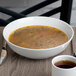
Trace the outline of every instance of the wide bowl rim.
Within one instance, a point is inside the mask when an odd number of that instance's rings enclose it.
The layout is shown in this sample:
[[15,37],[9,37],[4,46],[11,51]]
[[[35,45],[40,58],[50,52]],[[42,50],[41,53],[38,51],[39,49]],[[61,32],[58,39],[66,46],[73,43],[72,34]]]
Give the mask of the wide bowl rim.
[[[7,42],[12,45],[18,48],[27,50],[38,51],[44,51],[49,50],[52,49],[50,50],[58,48],[65,45],[70,42],[73,38],[74,34],[74,31],[72,27],[67,23],[59,19],[50,17],[40,16],[32,16],[30,17],[26,17],[15,20],[6,25],[4,29],[3,30],[3,36],[6,41]],[[27,18],[37,18],[35,17],[42,18],[48,18],[57,20],[67,25],[72,31],[72,35],[68,41],[62,44],[55,47],[43,49],[36,49],[26,48],[19,46],[16,45],[7,40],[4,35],[4,31],[8,25],[9,25],[16,21]],[[15,30],[16,30],[16,29],[15,28]]]

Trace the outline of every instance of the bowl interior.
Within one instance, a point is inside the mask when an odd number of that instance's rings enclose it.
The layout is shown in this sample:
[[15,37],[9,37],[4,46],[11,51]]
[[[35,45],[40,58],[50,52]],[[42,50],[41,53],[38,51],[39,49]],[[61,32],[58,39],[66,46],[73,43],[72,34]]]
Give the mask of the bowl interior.
[[[6,41],[8,41],[8,38],[11,32],[17,29],[25,26],[34,25],[43,25],[55,27],[61,30],[66,33],[69,39],[72,37],[74,32],[73,31],[71,27],[72,26],[68,26],[70,25],[60,20],[54,18],[46,17],[25,17],[27,18],[22,18],[14,21],[10,23],[5,27],[3,31],[3,35]],[[67,31],[67,29],[68,29],[68,30]]]

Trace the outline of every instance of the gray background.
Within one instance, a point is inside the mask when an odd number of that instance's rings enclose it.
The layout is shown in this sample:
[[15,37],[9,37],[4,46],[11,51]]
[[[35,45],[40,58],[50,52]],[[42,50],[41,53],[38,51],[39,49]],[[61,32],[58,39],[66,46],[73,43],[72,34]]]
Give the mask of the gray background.
[[[32,6],[45,0],[0,0],[0,6],[2,6],[11,10],[16,11],[14,12],[19,12]],[[39,15],[43,13],[52,9],[61,5],[61,1],[63,1],[61,0],[59,1],[58,1],[41,9],[36,11],[37,12],[34,12],[28,15],[29,16],[34,16]],[[76,0],[73,0],[72,14],[71,17],[71,24],[72,26],[76,26]],[[11,17],[2,13],[0,13],[0,18],[5,19],[5,20]],[[57,14],[50,17],[60,18],[59,17],[60,13]]]

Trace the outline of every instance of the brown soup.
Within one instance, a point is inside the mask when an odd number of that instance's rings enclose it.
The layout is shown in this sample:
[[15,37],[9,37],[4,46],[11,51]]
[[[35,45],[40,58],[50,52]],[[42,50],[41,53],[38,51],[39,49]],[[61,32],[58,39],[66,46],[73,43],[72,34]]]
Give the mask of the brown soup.
[[17,29],[11,33],[8,39],[10,42],[14,44],[25,48],[38,49],[43,49],[55,47],[64,43],[68,41],[68,38],[66,34],[62,31],[56,28],[48,26],[40,25],[30,25],[32,26],[28,26]]

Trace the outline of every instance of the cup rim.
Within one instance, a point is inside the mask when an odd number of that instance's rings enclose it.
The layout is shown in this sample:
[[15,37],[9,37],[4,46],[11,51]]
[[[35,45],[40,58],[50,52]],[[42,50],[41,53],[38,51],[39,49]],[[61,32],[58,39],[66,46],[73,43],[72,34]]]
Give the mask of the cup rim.
[[[54,60],[59,57],[67,57],[72,58],[76,60],[76,58],[74,56],[68,55],[61,55],[57,56],[53,58],[51,63],[53,64],[51,65],[57,69],[62,70],[71,70],[76,69],[76,66],[72,68],[70,68],[64,69],[66,68],[61,68],[57,67],[54,63]],[[66,58],[66,60],[67,60],[67,59]],[[71,61],[71,60],[70,59],[70,61]]]

